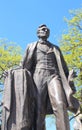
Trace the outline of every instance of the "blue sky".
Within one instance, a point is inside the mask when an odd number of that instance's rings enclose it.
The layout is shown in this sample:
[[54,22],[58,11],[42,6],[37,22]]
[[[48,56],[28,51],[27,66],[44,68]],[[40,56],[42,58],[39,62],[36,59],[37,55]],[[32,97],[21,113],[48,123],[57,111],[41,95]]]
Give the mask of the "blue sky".
[[71,9],[76,9],[81,7],[82,3],[82,1],[80,0],[0,0],[0,38],[6,38],[10,41],[13,41],[18,43],[21,47],[25,49],[28,42],[29,43],[37,40],[36,30],[39,25],[44,23],[50,28],[51,32],[49,40],[55,44],[57,44],[57,40],[60,36],[60,35],[65,28],[65,24],[66,25],[63,19],[65,15],[68,19],[70,15],[68,11]]
[[[81,8],[82,6],[82,1],[80,0],[0,0],[0,38],[6,38],[10,41],[16,42],[18,44],[24,49],[26,48],[27,44],[37,40],[36,30],[39,25],[44,23],[45,24],[49,27],[51,31],[49,41],[50,41],[55,44],[59,44],[57,42],[57,40],[61,35],[63,31],[66,27],[66,25],[63,19],[65,15],[65,17],[70,18],[69,11],[69,10]],[[48,117],[47,124],[47,130],[55,130],[53,125],[52,127],[52,124],[49,128],[50,119]],[[71,125],[71,130],[73,130],[72,126],[72,122]]]

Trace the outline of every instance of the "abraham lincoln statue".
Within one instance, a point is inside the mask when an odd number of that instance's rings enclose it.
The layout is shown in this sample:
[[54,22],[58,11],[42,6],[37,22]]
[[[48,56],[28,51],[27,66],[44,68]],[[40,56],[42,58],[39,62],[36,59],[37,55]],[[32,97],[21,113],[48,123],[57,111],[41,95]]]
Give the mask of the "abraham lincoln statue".
[[[12,85],[13,91],[11,92],[14,96],[14,98],[11,98],[12,96],[10,97],[13,102],[10,103],[8,107],[9,107],[9,116],[6,122],[7,127],[2,129],[3,130],[45,130],[45,118],[46,114],[50,114],[52,113],[55,115],[56,119],[56,129],[59,130],[70,130],[68,117],[67,110],[70,110],[75,113],[77,112],[79,105],[78,101],[73,96],[76,90],[75,89],[74,84],[71,77],[73,77],[73,72],[69,73],[69,71],[65,61],[61,52],[61,51],[58,46],[54,45],[50,42],[47,40],[50,34],[50,31],[48,27],[44,24],[40,26],[39,26],[37,30],[37,35],[39,39],[38,41],[28,45],[25,55],[22,61],[21,69],[13,70],[12,74],[9,79],[10,87],[12,83]],[[16,125],[19,121],[21,127],[17,127]],[[15,106],[13,103],[16,99]],[[4,86],[8,86],[8,79],[7,80],[7,85]],[[13,113],[15,109],[15,113],[13,115]],[[22,114],[17,114],[18,112]],[[12,116],[13,117],[15,118],[13,120]],[[11,77],[11,81],[10,83],[10,79]],[[22,80],[21,81],[21,82],[18,81]],[[4,110],[7,111],[7,110],[8,109]],[[7,103],[6,106],[8,105]]]

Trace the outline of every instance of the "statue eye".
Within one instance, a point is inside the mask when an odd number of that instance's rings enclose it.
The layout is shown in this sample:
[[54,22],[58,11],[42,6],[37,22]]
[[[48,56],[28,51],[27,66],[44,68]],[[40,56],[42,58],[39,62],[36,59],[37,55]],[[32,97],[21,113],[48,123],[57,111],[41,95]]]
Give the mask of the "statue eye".
[[43,31],[47,31],[47,29],[46,28],[42,28]]

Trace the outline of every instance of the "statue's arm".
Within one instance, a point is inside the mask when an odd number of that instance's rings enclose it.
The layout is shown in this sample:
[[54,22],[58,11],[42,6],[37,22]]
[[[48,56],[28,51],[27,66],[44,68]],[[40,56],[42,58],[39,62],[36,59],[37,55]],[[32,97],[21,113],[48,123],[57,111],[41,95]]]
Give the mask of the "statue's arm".
[[29,44],[27,48],[24,56],[21,63],[22,67],[23,68],[29,69],[27,68],[29,68],[29,64],[30,60],[29,57],[30,49]]
[[33,48],[33,44],[29,44],[27,48],[24,56],[22,60],[22,64],[21,62],[22,66],[22,68],[26,68],[27,70],[31,71],[33,64],[33,52],[34,52]]
[[25,68],[25,65],[26,67],[28,57],[29,47],[26,49],[26,51],[23,58],[21,62],[22,67]]

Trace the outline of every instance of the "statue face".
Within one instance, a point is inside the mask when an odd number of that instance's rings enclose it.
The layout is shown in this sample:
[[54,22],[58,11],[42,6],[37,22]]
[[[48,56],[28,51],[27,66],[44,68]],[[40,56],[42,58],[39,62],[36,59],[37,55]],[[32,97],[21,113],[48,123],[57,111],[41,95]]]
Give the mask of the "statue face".
[[46,40],[49,36],[50,32],[50,31],[47,27],[46,25],[42,25],[38,28],[37,33],[38,37]]

